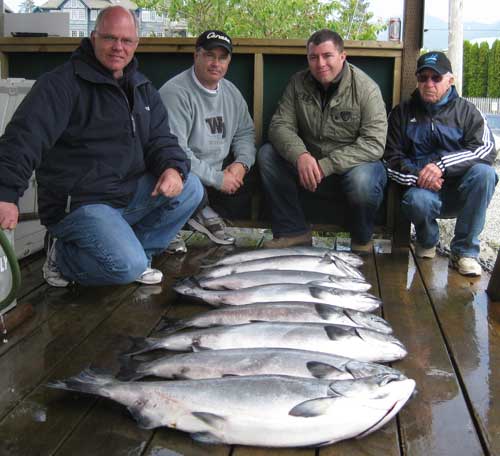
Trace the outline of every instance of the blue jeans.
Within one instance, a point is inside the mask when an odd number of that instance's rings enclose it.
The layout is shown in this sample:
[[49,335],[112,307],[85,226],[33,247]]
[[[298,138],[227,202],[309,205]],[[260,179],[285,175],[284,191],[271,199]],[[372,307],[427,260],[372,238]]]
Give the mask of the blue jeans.
[[[310,228],[306,222],[304,213],[300,204],[299,191],[306,191],[301,189],[296,168],[277,153],[270,144],[265,144],[260,148],[257,158],[264,188],[271,205],[272,230],[275,237],[285,237],[294,236],[306,233]],[[364,244],[371,239],[378,209],[383,200],[385,187],[387,180],[385,169],[381,161],[358,165],[341,175],[333,175],[326,177],[319,186],[338,186],[345,198],[351,213],[349,228],[353,241]]]
[[140,178],[136,191],[128,206],[124,208],[116,208],[103,204],[89,204],[76,209],[59,222],[48,227],[50,234],[57,238],[56,249],[56,259],[58,268],[65,278],[83,285],[110,285],[131,283],[147,268],[151,261],[152,256],[163,251],[189,218],[200,202],[203,194],[203,188],[198,178],[191,173],[184,183],[183,191],[177,197],[169,198],[163,196],[151,197],[151,193],[157,181],[156,177],[146,174]]
[[479,236],[484,227],[486,211],[494,192],[498,179],[493,167],[485,164],[475,164],[463,176],[447,178],[441,190],[436,192],[416,187],[409,188],[402,197],[402,211],[415,226],[417,240],[419,244],[425,248],[431,248],[439,242],[439,228],[436,218],[448,218],[457,216],[454,235],[450,245],[451,253],[460,257],[468,257],[477,258],[480,250]]

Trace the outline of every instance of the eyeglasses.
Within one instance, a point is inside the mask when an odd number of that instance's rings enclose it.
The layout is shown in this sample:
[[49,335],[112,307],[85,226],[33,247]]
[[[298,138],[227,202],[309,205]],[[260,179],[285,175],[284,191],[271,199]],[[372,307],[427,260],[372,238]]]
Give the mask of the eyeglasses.
[[212,63],[217,62],[226,63],[228,62],[230,57],[229,53],[228,53],[218,56],[215,53],[208,51],[201,50],[200,52],[203,57],[209,62]]
[[424,83],[428,81],[431,78],[432,82],[437,83],[441,82],[443,79],[443,75],[437,74],[427,75],[429,74],[417,74],[417,81],[420,83]]
[[119,38],[113,35],[104,34],[100,34],[102,33],[96,31],[95,33],[105,42],[111,44],[118,44],[119,42],[125,47],[131,47],[138,43],[139,39],[123,38]]

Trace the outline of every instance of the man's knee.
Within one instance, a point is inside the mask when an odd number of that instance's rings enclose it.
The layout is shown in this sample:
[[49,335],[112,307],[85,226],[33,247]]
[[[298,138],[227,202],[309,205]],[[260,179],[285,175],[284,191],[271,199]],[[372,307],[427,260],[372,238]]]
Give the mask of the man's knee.
[[185,198],[186,203],[190,205],[194,208],[197,208],[203,200],[205,193],[204,187],[198,177],[192,173],[190,173],[184,184],[184,188],[183,191]]
[[483,189],[486,191],[492,191],[494,188],[498,180],[495,170],[492,166],[485,164],[479,163],[472,166],[466,173],[463,180],[462,185],[470,185],[476,189]]
[[351,170],[346,177],[348,181],[346,187],[347,198],[352,202],[363,205],[366,204],[371,205],[378,204],[382,201],[387,180],[385,169],[383,165],[379,162],[361,164]]
[[402,197],[401,206],[403,211],[410,220],[414,220],[417,218],[424,218],[431,214],[439,215],[438,201],[431,196],[431,191],[418,188],[409,188]]

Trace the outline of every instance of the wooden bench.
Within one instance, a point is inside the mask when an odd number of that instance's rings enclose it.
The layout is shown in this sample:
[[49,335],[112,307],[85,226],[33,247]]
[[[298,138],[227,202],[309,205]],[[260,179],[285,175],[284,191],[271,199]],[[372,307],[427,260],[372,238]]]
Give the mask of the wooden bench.
[[[267,128],[278,101],[291,75],[307,66],[305,55],[305,40],[265,40],[235,39],[233,57],[227,76],[241,91],[247,102],[255,124],[257,146],[267,141]],[[10,77],[34,79],[67,60],[81,40],[74,38],[0,38],[0,51],[3,78]],[[387,111],[399,103],[400,84],[403,46],[399,43],[389,42],[347,41],[345,45],[349,61],[366,72],[379,84]],[[194,38],[142,38],[136,54],[139,61],[140,70],[148,76],[158,89],[165,81],[192,65],[194,46]],[[408,245],[409,235],[409,225],[402,217],[399,210],[399,191],[396,185],[389,185],[384,205],[380,212],[375,232],[393,240],[394,245]],[[344,217],[329,219],[322,216],[325,212],[342,214],[345,210],[341,207],[333,207],[328,201],[326,212],[320,205],[310,217],[314,228],[333,231],[345,230]],[[269,226],[268,221],[262,218],[263,211],[258,188],[251,219],[238,221],[238,226]]]

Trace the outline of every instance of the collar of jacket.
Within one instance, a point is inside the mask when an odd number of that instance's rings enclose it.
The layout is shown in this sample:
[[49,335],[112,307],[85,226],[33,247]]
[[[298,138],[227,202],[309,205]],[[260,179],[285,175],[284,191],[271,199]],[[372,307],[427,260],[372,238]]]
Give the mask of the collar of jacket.
[[[414,102],[424,109],[426,109],[427,103],[425,103],[422,99],[418,90],[419,89],[416,89],[412,92],[411,97],[412,101]],[[441,108],[448,105],[448,104],[454,100],[459,97],[458,93],[454,85],[452,85],[451,88],[450,94],[449,94],[447,102],[443,105],[438,108]]]
[[[347,89],[351,85],[352,77],[352,65],[346,62],[345,62],[341,73],[337,76],[336,80],[340,79],[340,81],[336,95],[331,98],[330,102],[335,99]],[[317,96],[320,101],[321,99],[320,88],[316,79],[312,75],[309,69],[305,71],[304,80],[304,87],[311,93],[315,96]]]
[[[76,75],[90,82],[98,84],[107,84],[118,85],[110,70],[106,68],[96,59],[93,47],[89,38],[84,38],[81,42],[79,47],[74,51],[70,59],[72,63]],[[124,68],[124,76],[135,86],[148,81],[147,78],[137,71],[138,65],[137,59],[134,57],[130,63]]]

